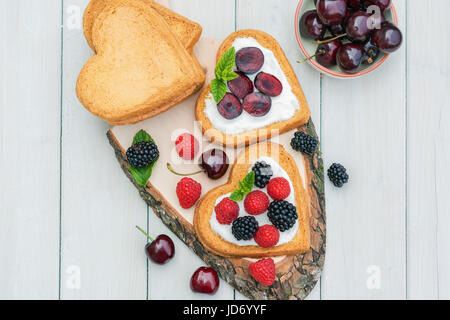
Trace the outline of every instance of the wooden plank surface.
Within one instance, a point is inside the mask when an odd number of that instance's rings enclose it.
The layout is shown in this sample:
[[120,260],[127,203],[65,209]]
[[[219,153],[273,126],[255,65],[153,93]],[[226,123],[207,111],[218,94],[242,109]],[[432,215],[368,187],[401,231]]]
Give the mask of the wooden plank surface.
[[[450,131],[447,124],[450,119],[449,99],[450,77],[450,63],[449,59],[450,41],[448,36],[441,37],[441,30],[448,30],[450,26],[447,13],[450,9],[450,2],[445,0],[437,0],[425,6],[419,1],[408,1],[408,41],[407,45],[408,59],[407,69],[408,79],[407,93],[408,105],[406,117],[408,122],[407,138],[408,158],[408,198],[407,205],[408,211],[407,232],[408,254],[408,297],[412,299],[426,298],[431,299],[450,299],[450,233],[448,232],[450,207],[449,190],[450,173],[448,163],[450,152]],[[414,20],[421,16],[426,22],[426,29]]]
[[[80,105],[75,93],[75,84],[80,70],[92,53],[85,40],[79,21],[88,0],[66,0],[64,10],[63,80],[62,189],[62,208],[61,295],[61,299],[145,299],[147,295],[147,267],[144,249],[146,238],[135,229],[135,225],[147,226],[147,209],[145,204],[140,200],[115,161],[113,153],[108,145],[104,143],[109,126],[101,120],[93,116]],[[78,287],[73,281],[79,272],[80,282]]]
[[0,180],[0,299],[58,299],[59,248],[60,108],[60,56],[61,38],[60,33],[61,7],[59,2],[24,0],[0,1],[0,103],[1,131]]

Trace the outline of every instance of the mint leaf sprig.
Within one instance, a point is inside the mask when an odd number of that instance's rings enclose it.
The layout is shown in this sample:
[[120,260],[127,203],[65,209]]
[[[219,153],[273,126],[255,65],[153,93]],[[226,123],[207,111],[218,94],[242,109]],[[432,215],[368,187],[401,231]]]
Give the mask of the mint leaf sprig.
[[255,180],[255,173],[256,172],[252,171],[247,174],[243,180],[238,183],[238,189],[234,190],[230,196],[229,199],[235,201],[242,201],[245,195],[249,194],[252,190],[254,186]]
[[226,81],[231,81],[239,76],[233,70],[235,63],[236,52],[234,47],[230,47],[222,56],[217,63],[215,70],[215,79],[212,80],[210,85],[213,96],[216,103],[219,103],[223,98],[227,92],[227,88]]
[[[129,165],[129,169],[136,181],[140,186],[146,186],[147,182],[149,179],[152,173],[153,168],[156,163],[158,159],[157,157],[148,167],[142,168],[136,168]],[[151,136],[144,130],[140,130],[135,136],[133,140],[132,145],[134,145],[141,142],[151,142],[155,143],[155,142]]]

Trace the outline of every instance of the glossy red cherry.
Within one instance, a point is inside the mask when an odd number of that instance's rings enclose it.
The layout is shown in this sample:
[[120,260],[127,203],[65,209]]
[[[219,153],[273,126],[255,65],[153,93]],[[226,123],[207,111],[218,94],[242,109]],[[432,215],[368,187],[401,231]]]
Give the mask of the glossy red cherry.
[[324,23],[320,19],[318,15],[316,10],[311,10],[304,13],[301,18],[299,23],[300,31],[301,35],[306,38],[310,38],[316,40],[321,39],[324,35],[326,31],[326,27]]
[[346,25],[346,29],[347,35],[351,40],[359,42],[365,42],[369,37],[372,29],[370,29],[369,20],[371,14],[364,11],[358,11],[353,13],[347,21]]
[[253,116],[257,117],[261,117],[265,115],[270,111],[271,107],[271,97],[259,92],[255,92],[247,96],[246,96],[243,102],[243,107],[246,112]]
[[[246,75],[241,72],[236,72],[238,75],[238,77],[232,80],[227,83],[228,87],[233,94],[237,97],[242,100],[246,96],[254,91],[254,87],[253,83]],[[242,108],[241,111],[242,113]]]
[[259,72],[256,77],[255,80],[255,87],[261,92],[269,96],[274,97],[280,95],[283,89],[283,86],[280,80],[273,75],[263,72]]
[[262,51],[258,48],[254,47],[247,47],[243,48],[236,52],[236,56],[235,61],[238,70],[246,74],[251,74],[255,73],[260,70],[264,62],[264,55]]
[[220,285],[219,278],[216,271],[209,267],[199,267],[194,273],[191,278],[190,285],[191,289],[195,292],[207,294],[211,294],[211,295],[216,293]]
[[175,253],[175,249],[174,244],[170,237],[164,234],[160,235],[154,240],[142,229],[137,226],[135,227],[139,230],[150,239],[151,242],[147,243],[145,247],[145,252],[148,258],[158,264],[164,264],[173,257]]
[[390,0],[364,0],[364,4],[366,8],[370,7],[372,5],[378,6],[379,7],[381,11],[385,11],[386,9],[390,7],[392,1]]
[[364,52],[362,60],[363,65],[364,64],[370,64],[374,63],[377,58],[379,54],[379,50],[372,42],[370,38],[364,45],[363,48],[364,48]]
[[317,12],[322,22],[328,25],[336,25],[342,23],[346,17],[348,9],[347,8],[347,4],[345,0],[318,0],[316,5],[317,7]]
[[358,10],[362,8],[362,4],[361,0],[346,0],[348,7],[349,7],[354,10]]
[[387,53],[392,53],[399,49],[402,43],[403,39],[401,31],[393,24],[387,21],[383,22],[380,29],[375,30],[372,36],[372,41],[374,45],[380,49],[380,51]]

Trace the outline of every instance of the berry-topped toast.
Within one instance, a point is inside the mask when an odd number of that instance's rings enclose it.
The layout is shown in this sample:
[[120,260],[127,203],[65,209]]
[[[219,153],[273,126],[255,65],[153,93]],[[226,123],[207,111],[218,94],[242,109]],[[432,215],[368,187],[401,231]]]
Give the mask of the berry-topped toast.
[[306,252],[310,247],[309,201],[305,185],[294,160],[280,144],[266,142],[252,145],[244,150],[235,160],[227,183],[211,190],[200,201],[195,208],[194,227],[199,239],[208,250],[221,256],[230,257],[249,257],[253,258],[281,256]]
[[293,129],[307,123],[310,113],[304,94],[296,76],[284,52],[276,40],[266,33],[258,30],[241,30],[231,34],[221,45],[217,54],[217,65],[215,71],[215,77],[210,84],[203,89],[197,101],[196,108],[196,119],[201,123],[203,132],[210,140],[222,145],[238,147],[265,140]]

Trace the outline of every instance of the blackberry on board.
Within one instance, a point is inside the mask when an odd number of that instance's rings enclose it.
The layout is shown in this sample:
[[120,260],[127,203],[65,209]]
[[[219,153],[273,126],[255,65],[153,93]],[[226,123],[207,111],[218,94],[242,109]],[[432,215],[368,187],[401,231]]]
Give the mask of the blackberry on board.
[[232,225],[232,233],[238,241],[239,240],[248,240],[252,239],[257,230],[259,226],[257,220],[252,216],[243,216],[245,217],[240,217],[235,220]]
[[140,142],[133,145],[129,148],[126,153],[127,159],[130,165],[135,168],[144,168],[149,166],[152,162],[158,158],[159,154],[158,148],[157,148],[156,144],[150,141],[145,142]]
[[294,150],[302,152],[302,153],[310,155],[314,153],[316,149],[318,144],[318,140],[311,136],[306,134],[303,132],[296,132],[293,137],[291,141],[291,145]]
[[260,188],[262,188],[266,187],[270,180],[273,175],[273,173],[272,169],[270,165],[263,161],[261,161],[255,163],[252,169],[255,173],[255,185]]
[[348,182],[349,178],[349,176],[346,171],[345,166],[344,168],[341,164],[335,163],[334,162],[328,170],[328,176],[331,181],[336,187],[341,188],[344,184]]
[[294,225],[298,218],[297,211],[296,207],[291,203],[287,201],[283,200],[275,200],[269,205],[268,212],[268,217],[271,223],[281,232],[283,232],[289,229]]

